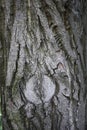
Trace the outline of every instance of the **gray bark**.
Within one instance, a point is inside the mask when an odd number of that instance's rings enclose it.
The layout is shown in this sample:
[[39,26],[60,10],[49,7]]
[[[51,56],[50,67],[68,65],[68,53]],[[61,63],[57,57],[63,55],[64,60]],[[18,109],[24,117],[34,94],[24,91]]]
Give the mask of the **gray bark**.
[[65,0],[7,0],[0,0],[0,11],[1,9],[0,18],[0,78],[2,101],[2,120],[3,130],[86,130],[87,128],[86,124],[87,124],[86,108],[87,108],[86,94],[87,72],[86,73],[87,66],[87,62],[86,58],[87,54],[87,46],[86,41],[87,32],[86,23],[87,17],[86,10],[87,10],[86,6],[87,2],[84,0],[71,0],[73,1]]

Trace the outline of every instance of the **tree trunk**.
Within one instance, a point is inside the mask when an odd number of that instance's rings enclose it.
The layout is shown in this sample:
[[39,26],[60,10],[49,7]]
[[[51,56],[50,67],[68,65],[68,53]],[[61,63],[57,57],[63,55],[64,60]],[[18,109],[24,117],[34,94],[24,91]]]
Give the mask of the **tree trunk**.
[[2,101],[2,120],[3,130],[86,130],[87,128],[86,123],[87,125],[86,108],[87,108],[86,97],[87,71],[86,73],[87,66],[87,62],[86,58],[87,54],[87,43],[86,39],[87,34],[86,21],[87,20],[86,7],[87,2],[84,0],[71,0],[73,1],[65,0],[0,0],[0,11],[1,9],[0,18],[0,78]]

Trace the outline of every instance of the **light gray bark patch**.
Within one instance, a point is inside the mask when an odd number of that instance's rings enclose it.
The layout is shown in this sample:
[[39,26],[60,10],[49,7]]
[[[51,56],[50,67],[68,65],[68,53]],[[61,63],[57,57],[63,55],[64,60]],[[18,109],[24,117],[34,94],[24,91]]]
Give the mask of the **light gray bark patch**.
[[34,76],[31,78],[29,80],[26,84],[26,87],[24,91],[25,95],[25,96],[27,99],[29,101],[35,104],[39,104],[43,102],[43,103],[48,102],[50,101],[53,96],[55,92],[55,85],[49,77],[45,75],[44,76],[43,74],[42,79],[37,79],[36,76]]
[[[18,9],[16,11],[13,27],[12,29],[11,44],[9,54],[7,66],[7,74],[6,81],[6,85],[9,86],[11,85],[12,79],[13,76],[15,71],[16,71],[16,78],[20,78],[19,79],[21,78],[23,74],[23,70],[25,61],[25,54],[24,50],[26,39],[26,26],[25,19],[26,21],[25,13]],[[17,5],[16,6],[19,8]]]

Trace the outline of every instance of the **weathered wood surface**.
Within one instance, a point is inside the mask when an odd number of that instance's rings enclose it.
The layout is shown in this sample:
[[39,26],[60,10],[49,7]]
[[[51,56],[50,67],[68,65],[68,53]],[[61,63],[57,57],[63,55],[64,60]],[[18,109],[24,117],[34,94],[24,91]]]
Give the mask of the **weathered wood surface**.
[[0,18],[0,67],[0,73],[2,96],[2,102],[3,124],[3,130],[85,130],[86,128],[87,117],[86,116],[86,91],[87,62],[86,58],[87,54],[87,43],[86,38],[87,34],[86,19],[87,21],[86,7],[87,1],[77,0],[70,1],[68,0],[7,0],[0,0],[0,11],[1,9]]

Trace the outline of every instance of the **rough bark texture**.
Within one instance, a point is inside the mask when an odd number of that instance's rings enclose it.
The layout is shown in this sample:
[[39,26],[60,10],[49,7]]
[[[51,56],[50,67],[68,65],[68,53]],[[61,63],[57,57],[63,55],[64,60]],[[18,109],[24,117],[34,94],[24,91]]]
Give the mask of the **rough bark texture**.
[[86,61],[87,53],[87,29],[86,25],[87,17],[87,11],[86,7],[87,3],[85,0],[33,0],[0,0],[0,63],[0,81],[2,97],[2,113],[3,115],[2,120],[3,126],[3,130],[87,130],[87,118],[86,114],[87,114],[86,92],[87,76],[87,59]]

